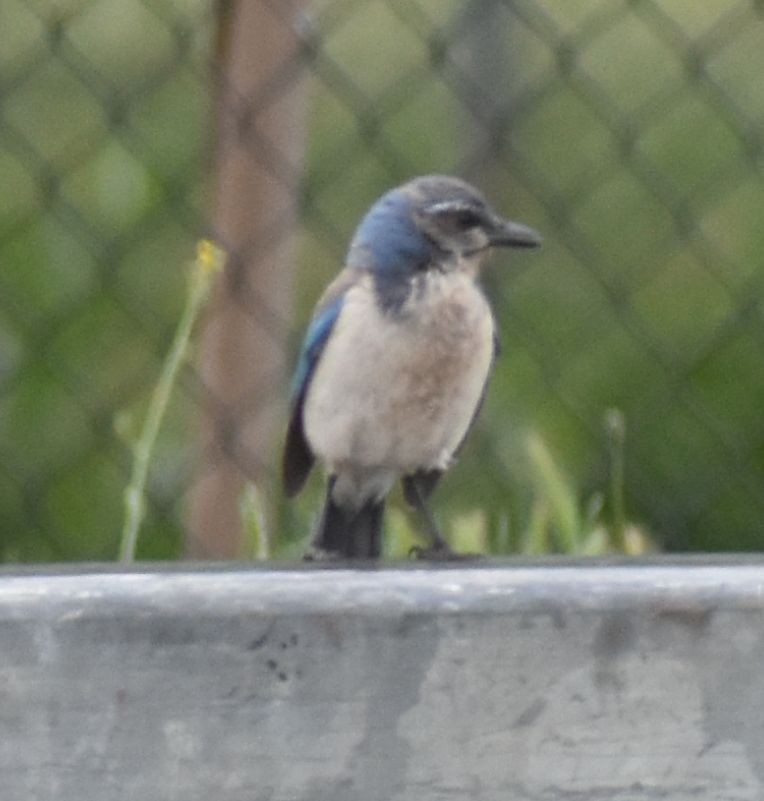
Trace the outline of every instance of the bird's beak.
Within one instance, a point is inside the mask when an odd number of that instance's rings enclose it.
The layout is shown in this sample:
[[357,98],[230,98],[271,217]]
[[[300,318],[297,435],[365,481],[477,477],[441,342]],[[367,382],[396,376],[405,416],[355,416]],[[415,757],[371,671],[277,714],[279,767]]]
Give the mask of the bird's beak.
[[490,247],[520,247],[527,248],[540,246],[542,240],[538,232],[531,228],[522,224],[496,216],[492,221],[492,225],[488,232]]

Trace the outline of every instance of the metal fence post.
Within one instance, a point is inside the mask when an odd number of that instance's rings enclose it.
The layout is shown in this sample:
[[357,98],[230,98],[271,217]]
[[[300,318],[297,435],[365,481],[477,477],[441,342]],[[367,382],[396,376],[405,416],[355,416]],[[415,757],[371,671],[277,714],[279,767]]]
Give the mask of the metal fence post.
[[283,391],[285,364],[285,342],[293,273],[297,193],[304,146],[304,118],[305,96],[298,53],[300,0],[282,4],[240,2],[225,12],[228,16],[220,41],[217,123],[218,140],[215,185],[215,230],[230,258],[212,303],[204,337],[200,369],[207,396],[203,411],[203,455],[199,475],[191,494],[187,553],[196,557],[234,557],[241,554],[240,494],[244,481],[266,481]]

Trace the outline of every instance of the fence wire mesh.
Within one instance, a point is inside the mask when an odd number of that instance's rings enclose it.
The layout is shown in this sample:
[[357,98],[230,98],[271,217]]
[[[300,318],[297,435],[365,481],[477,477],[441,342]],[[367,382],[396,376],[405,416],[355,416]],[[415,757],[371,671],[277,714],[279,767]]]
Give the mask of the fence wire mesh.
[[[481,519],[483,545],[497,552],[521,550],[534,516],[554,516],[554,499],[539,498],[528,456],[529,431],[544,441],[581,505],[610,481],[603,415],[618,408],[627,425],[625,494],[627,514],[667,549],[760,549],[764,500],[764,225],[764,158],[764,6],[762,2],[646,0],[330,0],[212,4],[203,0],[6,0],[0,13],[0,388],[0,548],[3,561],[114,557],[133,436],[181,310],[186,264],[198,236],[210,234],[232,250],[226,283],[204,324],[224,332],[201,348],[175,393],[151,473],[147,522],[138,555],[169,558],[182,552],[188,514],[200,485],[225,455],[231,465],[221,480],[254,480],[269,526],[287,545],[305,534],[319,491],[315,481],[304,500],[285,510],[271,476],[286,406],[285,361],[292,359],[311,306],[341,263],[352,228],[373,199],[394,184],[426,172],[456,173],[480,185],[500,210],[541,230],[546,242],[538,255],[495,259],[484,280],[501,325],[503,350],[480,424],[436,501],[444,519]],[[226,208],[228,193],[250,167],[282,201]],[[258,340],[240,364],[229,350],[228,390],[213,386],[222,371],[214,356],[225,332]],[[255,29],[282,31],[287,45],[247,49],[241,6],[249,6]],[[246,155],[226,167],[225,140]],[[256,387],[240,377],[250,362],[258,366]],[[258,346],[263,339],[287,348],[288,358]],[[270,275],[291,258],[297,275]],[[252,91],[242,91],[248,72],[258,72]],[[214,417],[205,443],[202,416]],[[228,519],[213,503],[212,518]]]

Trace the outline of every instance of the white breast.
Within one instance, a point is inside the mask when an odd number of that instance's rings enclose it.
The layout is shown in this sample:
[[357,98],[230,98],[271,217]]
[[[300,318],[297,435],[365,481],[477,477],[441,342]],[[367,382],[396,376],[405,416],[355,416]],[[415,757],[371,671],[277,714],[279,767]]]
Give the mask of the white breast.
[[488,304],[469,276],[463,273],[433,274],[419,293],[414,290],[401,315],[384,314],[377,308],[370,277],[348,291],[339,317],[311,381],[304,408],[305,431],[312,449],[326,464],[330,473],[349,472],[386,475],[383,483],[391,484],[399,475],[430,468],[445,468],[462,440],[471,421],[489,373],[493,351],[494,325]]

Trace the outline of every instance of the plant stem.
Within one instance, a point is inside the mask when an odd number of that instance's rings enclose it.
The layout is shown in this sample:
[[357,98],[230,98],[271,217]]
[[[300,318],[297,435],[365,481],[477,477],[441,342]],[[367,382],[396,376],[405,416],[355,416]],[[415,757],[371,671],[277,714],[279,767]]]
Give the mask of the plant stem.
[[557,534],[559,546],[563,553],[578,553],[582,538],[582,526],[575,491],[556,463],[544,440],[536,433],[530,433],[526,446],[538,498],[542,500],[549,514],[549,521],[553,526]]
[[617,552],[626,553],[625,524],[624,481],[624,459],[625,421],[622,412],[616,409],[610,409],[605,416],[605,426],[607,434],[610,456],[610,497],[612,520],[612,545]]
[[181,365],[185,357],[193,326],[211,286],[214,275],[222,269],[225,259],[224,253],[207,240],[201,240],[198,245],[196,258],[192,266],[186,303],[171,345],[152,395],[142,429],[133,449],[133,463],[130,481],[124,492],[125,515],[120,545],[120,560],[128,564],[134,560],[139,531],[146,509],[145,490],[151,458],[161,424]]

